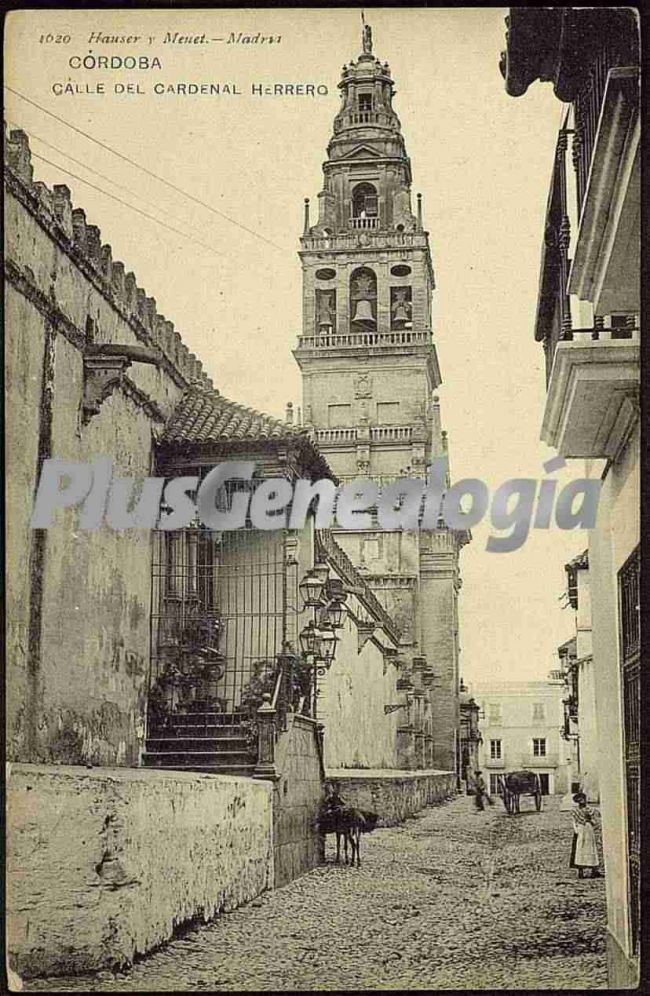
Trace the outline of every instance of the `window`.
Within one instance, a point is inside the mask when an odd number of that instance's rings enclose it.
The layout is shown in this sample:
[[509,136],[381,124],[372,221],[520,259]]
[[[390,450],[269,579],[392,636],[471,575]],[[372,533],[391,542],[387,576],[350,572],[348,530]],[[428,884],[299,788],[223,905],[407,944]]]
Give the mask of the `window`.
[[333,404],[328,406],[328,427],[345,427],[351,424],[351,404]]
[[377,402],[377,421],[379,426],[394,424],[399,424],[400,418],[400,402]]
[[502,756],[502,741],[499,739],[491,739],[490,742],[490,758],[494,760],[499,760]]
[[372,95],[368,93],[360,93],[358,99],[359,111],[364,112],[370,112],[372,109]]
[[368,561],[377,561],[380,557],[380,543],[379,538],[364,538],[362,541],[362,561],[364,564]]
[[533,757],[546,757],[546,738],[533,738]]
[[543,721],[545,718],[545,714],[544,703],[533,703],[533,721]]
[[492,703],[488,705],[488,721],[491,723],[501,723],[501,703]]

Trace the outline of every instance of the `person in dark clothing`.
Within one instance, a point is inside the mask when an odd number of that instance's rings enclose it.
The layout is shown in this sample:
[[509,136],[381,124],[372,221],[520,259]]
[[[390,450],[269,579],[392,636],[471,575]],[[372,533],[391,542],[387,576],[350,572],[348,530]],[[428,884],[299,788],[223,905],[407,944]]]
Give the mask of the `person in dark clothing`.
[[475,788],[475,801],[477,810],[482,811],[484,810],[484,801],[487,800],[490,805],[493,803],[489,795],[486,784],[481,771],[479,769],[476,773]]

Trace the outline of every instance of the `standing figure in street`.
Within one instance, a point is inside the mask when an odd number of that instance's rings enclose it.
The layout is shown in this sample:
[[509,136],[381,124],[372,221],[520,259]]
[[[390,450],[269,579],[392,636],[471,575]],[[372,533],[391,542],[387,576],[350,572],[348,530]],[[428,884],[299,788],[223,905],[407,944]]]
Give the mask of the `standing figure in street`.
[[491,806],[492,801],[489,795],[486,784],[481,771],[477,769],[475,783],[475,801],[477,810],[482,811],[484,810],[484,800],[486,799]]
[[570,861],[570,867],[578,868],[578,878],[584,878],[585,868],[591,868],[591,878],[602,876],[599,870],[599,861],[595,836],[593,825],[594,813],[587,805],[587,799],[585,793],[579,792],[573,796],[574,806],[572,811],[573,831],[573,838]]

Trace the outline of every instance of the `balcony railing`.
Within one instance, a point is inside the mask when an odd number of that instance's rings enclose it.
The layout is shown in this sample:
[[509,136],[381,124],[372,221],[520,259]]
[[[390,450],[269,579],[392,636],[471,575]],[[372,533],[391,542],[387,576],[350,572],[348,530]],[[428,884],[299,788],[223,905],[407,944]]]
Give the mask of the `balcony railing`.
[[[371,442],[410,442],[412,435],[412,426],[377,426],[369,428]],[[317,429],[315,435],[318,444],[341,444],[354,443],[358,438],[358,428],[350,427],[331,428]],[[355,480],[356,476],[350,479]]]
[[626,326],[606,328],[597,326],[588,328],[570,329],[564,332],[561,337],[561,341],[573,341],[578,342],[601,341],[630,340],[636,342],[640,342],[640,329],[635,325],[631,323]]
[[370,436],[372,441],[407,441],[411,439],[412,429],[410,426],[383,426],[381,427],[372,427],[370,430]]
[[320,429],[316,430],[316,441],[319,443],[333,444],[355,442],[357,435],[357,428],[328,428],[326,429]]
[[349,222],[351,229],[362,230],[376,230],[380,229],[380,217],[352,217]]
[[389,115],[384,112],[376,111],[355,111],[336,118],[334,124],[334,132],[337,133],[344,128],[362,125],[378,125],[384,127],[388,127],[397,130],[398,124],[397,118],[393,115]]
[[349,251],[358,248],[360,235],[363,235],[365,248],[379,248],[384,249],[421,248],[426,249],[428,241],[426,233],[421,231],[382,231],[377,227],[349,230],[328,235],[305,235],[300,239],[304,249],[309,250]]
[[550,377],[555,349],[558,341],[571,327],[571,314],[567,286],[570,264],[569,256],[570,228],[567,200],[567,174],[566,163],[568,143],[568,130],[563,126],[558,136],[544,228],[544,239],[542,253],[542,270],[539,290],[535,330],[535,340],[543,341],[546,358],[546,377],[548,382]]
[[368,348],[379,349],[396,347],[420,345],[424,346],[431,344],[432,340],[430,332],[401,331],[386,333],[365,332],[312,336],[298,336],[298,349],[349,349]]

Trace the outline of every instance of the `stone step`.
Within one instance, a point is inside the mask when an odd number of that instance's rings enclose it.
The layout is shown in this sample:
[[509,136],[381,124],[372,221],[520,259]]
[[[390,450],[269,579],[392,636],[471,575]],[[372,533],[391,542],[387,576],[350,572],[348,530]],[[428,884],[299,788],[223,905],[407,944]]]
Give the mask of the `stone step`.
[[247,714],[243,712],[236,712],[222,713],[206,711],[186,712],[173,713],[169,718],[170,721],[191,722],[198,722],[203,723],[210,721],[211,725],[235,725],[243,721],[247,718]]
[[206,773],[214,773],[252,776],[257,765],[249,758],[241,762],[215,760],[209,763],[195,755],[186,755],[183,761],[172,762],[168,756],[155,754],[151,755],[144,755],[144,762],[146,767],[162,770],[173,770],[196,771]]
[[231,736],[243,735],[241,724],[219,725],[209,724],[187,723],[174,721],[164,725],[160,724],[150,725],[149,736],[174,736],[178,735],[189,736],[206,736],[224,738]]
[[242,749],[249,750],[254,749],[253,743],[246,737],[242,735],[225,737],[214,737],[190,736],[177,734],[170,736],[149,736],[146,740],[146,750],[157,751],[163,750],[188,751],[206,749],[210,749],[221,752],[223,750]]

